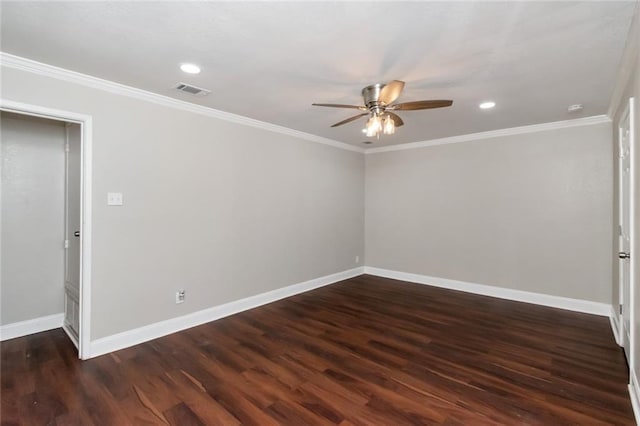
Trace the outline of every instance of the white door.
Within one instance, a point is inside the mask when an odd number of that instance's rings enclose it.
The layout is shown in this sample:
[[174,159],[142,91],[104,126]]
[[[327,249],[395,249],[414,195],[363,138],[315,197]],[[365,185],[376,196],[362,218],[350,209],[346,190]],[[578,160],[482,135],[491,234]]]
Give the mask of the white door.
[[81,128],[79,124],[68,123],[66,127],[66,146],[65,215],[65,328],[77,345],[80,325],[79,317],[80,291],[81,215]]
[[619,124],[619,175],[620,179],[619,208],[619,243],[618,247],[620,290],[620,310],[621,338],[628,364],[630,365],[630,338],[631,326],[630,315],[631,311],[630,264],[630,247],[631,191],[631,158],[630,154],[631,142],[631,121],[630,110],[627,109]]

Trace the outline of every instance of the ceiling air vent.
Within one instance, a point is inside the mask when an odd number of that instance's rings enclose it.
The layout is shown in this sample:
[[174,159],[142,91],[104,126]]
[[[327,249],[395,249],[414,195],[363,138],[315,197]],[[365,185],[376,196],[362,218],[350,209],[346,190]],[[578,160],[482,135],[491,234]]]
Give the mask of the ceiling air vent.
[[188,93],[195,96],[204,96],[210,93],[212,91],[205,89],[201,88],[191,85],[189,85],[185,83],[179,83],[173,87],[177,90]]

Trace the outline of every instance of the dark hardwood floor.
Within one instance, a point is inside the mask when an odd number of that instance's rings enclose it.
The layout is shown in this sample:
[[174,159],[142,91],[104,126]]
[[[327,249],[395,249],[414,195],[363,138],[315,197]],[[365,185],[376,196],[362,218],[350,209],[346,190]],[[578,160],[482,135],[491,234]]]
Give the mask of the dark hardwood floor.
[[627,391],[627,372],[623,353],[615,343],[607,318],[473,295],[365,275],[85,362],[78,361],[73,347],[60,329],[1,343],[1,424],[115,425],[140,424],[204,425],[295,425],[318,424],[363,425],[444,424],[448,425],[523,424],[562,425],[635,424]]

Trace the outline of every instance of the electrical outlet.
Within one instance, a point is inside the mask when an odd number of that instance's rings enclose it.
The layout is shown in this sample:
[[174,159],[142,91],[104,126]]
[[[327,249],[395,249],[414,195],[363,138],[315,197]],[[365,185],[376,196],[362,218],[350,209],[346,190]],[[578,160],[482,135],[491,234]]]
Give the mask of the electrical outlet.
[[108,193],[107,196],[107,205],[112,206],[122,206],[123,204],[123,194],[121,193]]
[[359,263],[359,256],[356,256],[355,258],[355,262],[356,264]]
[[185,290],[181,289],[177,291],[175,295],[175,302],[176,304],[180,304],[184,302],[185,300]]

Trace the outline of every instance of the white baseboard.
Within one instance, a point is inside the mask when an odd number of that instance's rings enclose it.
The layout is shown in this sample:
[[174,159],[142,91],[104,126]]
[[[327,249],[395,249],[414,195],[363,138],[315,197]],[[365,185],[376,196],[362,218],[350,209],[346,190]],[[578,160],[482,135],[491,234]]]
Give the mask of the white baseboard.
[[395,271],[366,266],[364,269],[365,274],[422,284],[499,298],[580,312],[604,316],[610,316],[612,307],[608,304],[584,300],[511,289],[487,285],[466,282],[449,279]]
[[222,318],[275,301],[363,274],[365,268],[360,267],[325,276],[228,303],[167,320],[91,341],[89,350],[84,359],[91,358],[122,349],[180,331]]
[[629,374],[630,378],[630,383],[628,387],[629,391],[630,398],[636,422],[636,424],[640,424],[640,402],[639,398],[640,394],[640,389],[638,385],[638,381],[634,371],[630,370]]
[[618,314],[613,306],[612,305],[611,311],[609,316],[612,330],[616,344],[618,344],[618,346],[622,346],[622,341],[620,337],[620,333],[619,318]]
[[4,325],[0,326],[0,341],[2,341],[50,330],[62,327],[64,320],[64,313],[60,313],[37,318]]

